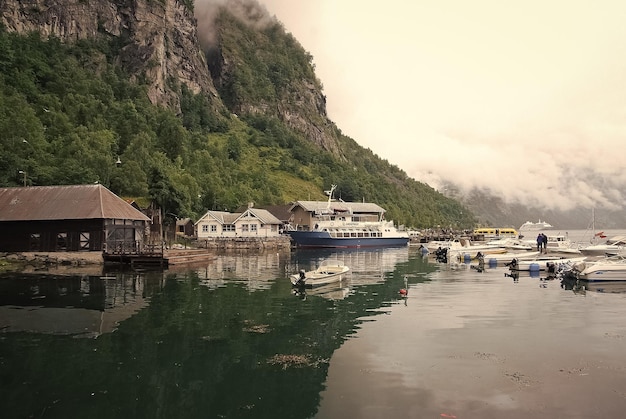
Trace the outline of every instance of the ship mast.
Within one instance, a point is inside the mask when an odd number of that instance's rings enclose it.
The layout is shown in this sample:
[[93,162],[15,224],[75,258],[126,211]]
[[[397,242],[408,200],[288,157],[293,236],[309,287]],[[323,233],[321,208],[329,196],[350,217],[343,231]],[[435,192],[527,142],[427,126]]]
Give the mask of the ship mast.
[[329,190],[324,191],[324,193],[328,195],[327,209],[329,212],[331,208],[331,204],[333,193],[337,186],[337,185],[332,184],[334,185],[331,185],[331,189]]

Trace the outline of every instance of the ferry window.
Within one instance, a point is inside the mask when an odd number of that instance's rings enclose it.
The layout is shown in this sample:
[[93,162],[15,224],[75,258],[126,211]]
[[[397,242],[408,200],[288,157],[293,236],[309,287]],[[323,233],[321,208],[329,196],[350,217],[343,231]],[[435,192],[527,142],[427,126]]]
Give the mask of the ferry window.
[[356,235],[357,237],[356,232],[351,232],[350,235],[352,237],[356,237]]

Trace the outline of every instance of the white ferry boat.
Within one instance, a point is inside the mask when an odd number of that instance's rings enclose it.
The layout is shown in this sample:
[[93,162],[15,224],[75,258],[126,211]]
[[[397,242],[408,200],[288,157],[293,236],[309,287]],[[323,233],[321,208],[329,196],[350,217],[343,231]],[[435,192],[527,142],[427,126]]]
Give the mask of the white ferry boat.
[[[360,203],[332,202],[332,194],[337,185],[333,185],[330,191],[325,191],[329,197],[326,206],[308,213],[306,224],[313,227],[306,229],[295,228],[286,232],[297,247],[304,248],[352,248],[398,246],[407,246],[410,238],[407,232],[396,228],[393,222],[384,219],[384,210],[375,205],[377,211],[365,213],[359,213],[353,209],[365,204]],[[297,215],[296,218],[306,218],[303,216]]]

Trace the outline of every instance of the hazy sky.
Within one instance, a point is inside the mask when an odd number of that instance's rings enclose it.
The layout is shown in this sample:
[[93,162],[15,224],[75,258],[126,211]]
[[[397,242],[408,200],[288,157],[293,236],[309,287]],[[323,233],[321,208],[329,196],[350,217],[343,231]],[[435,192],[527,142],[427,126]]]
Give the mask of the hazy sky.
[[[589,207],[598,202],[616,202],[621,208],[626,182],[624,144],[626,122],[626,0],[579,1],[575,0],[413,0],[259,0],[313,56],[317,74],[324,86],[330,119],[347,135],[416,178],[438,188],[440,178],[449,179],[465,187],[482,186],[531,204],[535,200],[563,208],[582,203]],[[592,175],[606,178],[600,189],[586,181]]]

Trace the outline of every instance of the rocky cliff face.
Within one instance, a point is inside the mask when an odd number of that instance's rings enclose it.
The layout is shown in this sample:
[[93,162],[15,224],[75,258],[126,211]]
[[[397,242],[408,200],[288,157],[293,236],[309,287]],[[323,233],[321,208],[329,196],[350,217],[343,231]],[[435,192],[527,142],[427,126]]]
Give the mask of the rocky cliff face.
[[193,93],[204,93],[216,99],[217,93],[211,81],[206,62],[198,42],[196,21],[192,13],[179,1],[113,0],[86,1],[82,0],[7,0],[0,2],[1,21],[8,31],[21,33],[38,32],[45,37],[54,36],[66,42],[92,38],[117,38],[123,46],[118,63],[135,78],[141,77],[151,82],[148,94],[152,103],[179,109],[179,99],[177,82],[184,83]]
[[[148,95],[152,103],[180,110],[180,85],[184,84],[195,93],[201,93],[207,96],[215,112],[225,107],[215,86],[228,82],[230,71],[238,63],[222,53],[218,40],[212,47],[218,53],[213,55],[209,65],[199,39],[197,21],[192,12],[180,0],[1,0],[0,5],[0,21],[8,31],[21,33],[38,32],[44,37],[54,36],[66,42],[95,38],[114,39],[122,48],[116,62],[135,79],[146,80],[150,83]],[[309,140],[338,156],[342,154],[337,139],[335,125],[327,118],[325,97],[316,85],[306,80],[291,80],[287,94],[274,102],[249,103],[240,102],[229,111],[241,115],[252,113],[261,113],[275,116]],[[212,7],[241,7],[245,2],[247,9],[259,13],[260,6],[253,0],[229,0],[229,2],[215,2]],[[202,25],[213,25],[212,21],[208,18]],[[232,14],[241,14],[231,9]]]

